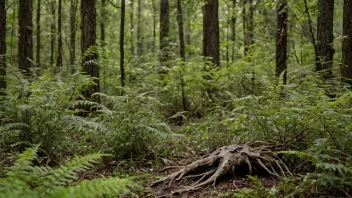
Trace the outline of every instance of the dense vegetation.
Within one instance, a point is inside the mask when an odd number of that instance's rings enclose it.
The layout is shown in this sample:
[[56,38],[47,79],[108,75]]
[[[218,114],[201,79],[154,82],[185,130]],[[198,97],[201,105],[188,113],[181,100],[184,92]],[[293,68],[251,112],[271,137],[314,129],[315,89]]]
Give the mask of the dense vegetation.
[[[351,89],[352,67],[352,1],[316,0],[309,1],[303,0],[179,0],[175,1],[93,0],[49,0],[0,0],[0,197],[85,197],[156,196],[167,192],[149,192],[147,186],[156,180],[156,170],[186,162],[229,145],[253,145],[259,143],[271,146],[270,155],[289,168],[293,175],[265,174],[266,170],[254,171],[252,175],[245,169],[242,175],[252,184],[244,188],[233,187],[229,192],[219,192],[214,196],[243,197],[281,197],[332,195],[349,197],[352,193],[352,94]],[[277,176],[275,185],[265,186],[259,178]]]

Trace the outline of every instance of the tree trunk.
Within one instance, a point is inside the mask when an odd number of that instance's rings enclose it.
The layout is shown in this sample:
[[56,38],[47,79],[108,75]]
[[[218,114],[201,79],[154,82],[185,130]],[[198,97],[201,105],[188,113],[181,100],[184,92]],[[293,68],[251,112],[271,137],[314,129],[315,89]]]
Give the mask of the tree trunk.
[[[135,53],[134,42],[134,30],[135,32],[134,27],[134,0],[131,0],[130,3],[131,14],[130,15],[130,22],[131,26],[130,33],[131,35],[130,36],[131,54],[133,57]],[[154,2],[153,0],[152,2]]]
[[283,78],[283,84],[286,84],[287,74],[287,70],[286,72],[287,67],[286,63],[287,57],[287,21],[288,17],[287,8],[287,0],[280,0],[277,10],[277,24],[276,45],[276,76],[279,77],[284,71]]
[[318,8],[319,12],[318,14],[317,43],[317,54],[316,71],[323,72],[323,79],[327,79],[332,78],[332,64],[334,51],[333,46],[333,38],[334,40],[333,31],[333,26],[334,4],[334,0],[318,0]]
[[105,0],[101,0],[101,6],[102,6],[101,10],[101,14],[100,29],[101,32],[100,37],[101,42],[101,46],[104,50],[105,42],[105,22],[104,22],[106,18],[105,17],[106,10],[105,9]]
[[254,43],[254,8],[252,0],[243,0],[243,21],[244,41],[244,56],[250,56],[252,55],[251,50],[251,48]]
[[[81,20],[82,24],[81,37],[81,47],[83,59],[82,63],[83,65],[83,72],[89,75],[94,78],[95,85],[91,85],[90,87],[83,91],[84,97],[90,99],[94,93],[99,92],[100,88],[99,79],[99,68],[97,63],[98,55],[96,49],[94,48],[96,45],[96,17],[95,0],[81,0]],[[93,99],[99,103],[100,101],[98,97]]]
[[137,55],[140,56],[143,54],[143,42],[141,22],[142,18],[141,13],[142,5],[142,1],[140,0],[138,0],[138,13],[137,30]]
[[212,62],[215,66],[219,66],[220,64],[220,57],[219,32],[219,28],[218,7],[218,0],[206,0],[204,7],[204,11],[203,28],[203,51],[205,57],[210,57]]
[[351,85],[352,85],[352,0],[344,0],[343,17],[343,33],[344,37],[342,45],[342,61],[341,72],[343,77],[346,78],[343,80]]
[[161,0],[160,3],[160,60],[161,64],[164,64],[168,59],[168,45],[169,27],[169,1],[167,0]]
[[153,39],[152,48],[152,52],[155,53],[156,43],[156,21],[157,19],[156,20],[157,13],[156,15],[157,9],[157,8],[155,4],[157,4],[153,1],[152,0],[153,16]]
[[2,89],[6,89],[6,79],[5,81],[6,73],[6,15],[5,0],[0,0],[0,94],[1,96],[3,93],[1,90]]
[[231,36],[232,46],[232,51],[231,60],[234,61],[235,59],[235,50],[236,34],[236,19],[237,21],[235,9],[236,7],[236,1],[238,0],[232,0],[233,4],[231,16],[231,26],[232,32]]
[[[177,0],[177,17],[179,34],[180,48],[180,56],[183,62],[186,58],[185,53],[185,43],[184,38],[183,19],[182,2],[181,0]],[[183,76],[183,71],[182,68],[179,72],[181,81],[181,97],[183,109],[183,111],[187,111],[186,101],[185,90],[184,91],[185,84]],[[182,121],[182,117],[180,117],[180,121]]]
[[125,0],[121,0],[121,15],[120,32],[120,64],[121,82],[121,86],[124,87],[125,85],[125,78],[124,61],[124,31],[125,9]]
[[70,56],[69,61],[70,59],[71,72],[74,73],[74,69],[73,65],[75,64],[76,55],[75,57],[76,51],[76,32],[77,28],[76,23],[76,17],[78,2],[78,0],[71,0],[70,11]]
[[51,12],[52,16],[51,29],[51,50],[50,61],[50,65],[54,65],[55,49],[56,30],[56,16],[55,12],[56,8],[56,0],[52,0],[51,3]]
[[32,32],[33,28],[32,15],[32,0],[19,0],[19,30],[18,51],[18,63],[19,69],[24,71],[26,75],[30,75],[31,62],[33,59],[33,36]]
[[62,0],[59,0],[58,5],[58,50],[57,65],[58,67],[62,67],[63,65],[63,49],[62,32]]
[[41,23],[40,25],[41,18],[40,20],[41,14],[41,0],[37,0],[37,18],[36,16],[37,21],[35,22],[37,22],[36,41],[37,42],[36,45],[37,45],[36,48],[36,60],[37,66],[41,67],[40,66],[40,57],[41,41]]

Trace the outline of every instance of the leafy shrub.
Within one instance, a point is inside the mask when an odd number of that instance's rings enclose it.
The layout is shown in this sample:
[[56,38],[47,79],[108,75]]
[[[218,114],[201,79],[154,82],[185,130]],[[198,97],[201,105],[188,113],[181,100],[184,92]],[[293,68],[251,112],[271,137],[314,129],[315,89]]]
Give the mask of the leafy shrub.
[[6,90],[5,100],[1,100],[0,119],[0,131],[2,142],[0,143],[2,147],[9,147],[10,144],[21,142],[32,144],[36,144],[41,143],[41,148],[51,155],[57,155],[64,151],[76,148],[72,141],[73,130],[71,131],[73,125],[76,125],[75,120],[75,111],[71,108],[75,101],[80,95],[81,90],[85,87],[93,83],[90,79],[78,73],[73,75],[65,81],[60,80],[48,74],[35,78],[30,81],[23,77],[20,72],[14,72],[8,78],[8,82],[9,86]]
[[148,93],[139,93],[136,91],[125,89],[123,96],[109,96],[102,93],[98,94],[105,102],[105,104],[96,104],[98,115],[91,120],[96,123],[95,132],[92,132],[91,138],[96,149],[115,154],[115,156],[124,158],[128,157],[155,154],[153,155],[162,154],[167,150],[167,144],[171,143],[171,140],[179,136],[172,132],[167,123],[161,121],[161,118],[155,109],[159,102],[154,98],[148,95]]
[[103,157],[107,155],[98,153],[94,154],[90,154],[82,157],[76,157],[62,165],[56,168],[37,166],[33,165],[33,160],[37,159],[38,146],[36,147],[27,149],[23,153],[19,154],[16,163],[10,167],[4,178],[0,178],[0,197],[46,197],[50,198],[59,197],[102,197],[112,195],[116,195],[129,192],[129,188],[136,186],[128,179],[111,178],[105,179],[99,178],[88,181],[88,180],[77,182],[78,178],[77,173],[85,171],[89,169]]

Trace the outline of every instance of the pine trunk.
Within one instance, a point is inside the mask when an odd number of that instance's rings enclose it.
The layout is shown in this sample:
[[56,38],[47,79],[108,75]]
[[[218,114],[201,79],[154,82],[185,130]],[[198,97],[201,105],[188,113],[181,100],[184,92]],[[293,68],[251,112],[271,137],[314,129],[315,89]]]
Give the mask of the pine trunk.
[[323,72],[323,79],[328,79],[332,77],[332,66],[334,50],[333,47],[333,38],[334,40],[333,31],[333,27],[334,5],[334,0],[318,0],[318,18],[317,41],[317,54],[316,71]]
[[287,72],[286,70],[287,68],[286,62],[287,58],[287,21],[288,17],[287,8],[287,0],[281,0],[278,5],[277,12],[277,24],[276,45],[276,76],[279,77],[284,71],[283,78],[283,84],[286,84]]
[[218,0],[207,0],[204,6],[204,10],[203,29],[204,27],[203,34],[204,56],[206,57],[210,57],[212,62],[215,66],[219,66],[220,64],[220,57],[219,32],[219,28],[218,7]]
[[24,71],[26,75],[30,75],[30,69],[32,65],[31,61],[33,60],[33,31],[32,10],[32,0],[19,0],[19,30],[18,51],[18,63],[19,69]]
[[346,82],[352,85],[352,0],[344,0],[343,17],[343,33],[344,37],[342,45],[342,63],[341,72]]
[[5,81],[6,73],[6,15],[5,0],[0,0],[0,95],[2,95],[3,91],[2,93],[1,89],[6,89],[6,79]]
[[[99,68],[97,63],[98,59],[98,55],[95,48],[96,44],[96,17],[95,0],[81,0],[81,20],[82,24],[81,37],[81,47],[83,59],[82,63],[83,65],[83,72],[89,75],[94,78],[95,85],[92,85],[83,92],[84,98],[92,98],[92,94],[96,93],[100,91],[99,76]],[[94,98],[96,102],[100,102],[99,98]]]

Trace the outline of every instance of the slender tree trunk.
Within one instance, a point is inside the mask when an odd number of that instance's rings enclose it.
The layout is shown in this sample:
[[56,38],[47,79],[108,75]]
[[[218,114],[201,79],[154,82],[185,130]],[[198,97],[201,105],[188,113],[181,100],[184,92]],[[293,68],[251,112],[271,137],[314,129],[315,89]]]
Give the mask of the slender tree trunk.
[[245,57],[249,55],[250,56],[252,55],[251,50],[252,46],[254,43],[254,10],[253,1],[251,0],[243,0],[243,20],[244,40],[244,55]]
[[318,54],[317,45],[315,39],[314,33],[312,25],[312,21],[310,15],[309,9],[308,7],[307,0],[304,0],[305,7],[305,11],[308,18],[309,30],[311,37],[312,42],[314,49],[315,55],[315,59],[317,63],[318,61]]
[[205,11],[204,15],[203,24],[203,34],[204,56],[206,57],[210,57],[212,62],[215,66],[219,66],[220,64],[220,57],[219,32],[219,28],[218,7],[218,0],[206,0],[206,2],[204,6],[204,11]]
[[33,29],[32,12],[33,5],[32,0],[19,0],[19,30],[18,51],[18,63],[19,69],[23,70],[27,76],[28,75],[30,74],[30,69],[32,65],[31,62],[33,59],[33,32],[32,34]]
[[37,43],[35,44],[37,45],[36,48],[36,60],[37,66],[41,67],[40,66],[40,57],[41,41],[41,21],[40,23],[41,19],[41,0],[37,0],[37,15],[36,20],[37,18],[36,24],[37,22],[36,40]]
[[140,0],[138,0],[138,13],[137,30],[137,55],[140,56],[143,54],[143,41],[141,25],[142,18],[141,14],[142,6],[142,1]]
[[[131,0],[130,3],[130,7],[131,11],[130,20],[131,27],[130,32],[131,36],[130,37],[131,53],[132,56],[136,55],[135,54],[134,39],[134,31],[135,33],[134,26],[134,0]],[[152,2],[154,2],[153,0]]]
[[287,0],[280,0],[278,5],[277,12],[277,24],[276,45],[276,76],[278,77],[280,76],[282,72],[284,72],[283,77],[283,84],[286,84],[287,78],[287,70],[286,72],[287,67],[286,63],[287,57],[287,31],[288,33],[287,24],[288,15],[287,10]]
[[318,9],[319,11],[318,16],[317,45],[317,50],[318,60],[316,63],[316,71],[323,72],[323,79],[327,79],[332,78],[332,66],[334,50],[333,47],[333,38],[334,40],[333,31],[333,27],[334,5],[334,0],[318,0]]
[[232,45],[232,49],[231,60],[234,61],[235,59],[235,51],[236,35],[236,19],[237,21],[235,9],[236,9],[236,1],[238,0],[232,0],[233,4],[231,16],[231,26],[232,32],[231,37]]
[[168,59],[168,45],[169,27],[169,1],[167,0],[161,0],[160,3],[160,60],[161,64],[165,64],[165,63]]
[[104,20],[106,19],[105,16],[105,11],[106,13],[105,6],[105,0],[101,0],[101,6],[102,4],[101,13],[100,29],[101,32],[100,37],[101,42],[101,46],[104,50],[105,42],[105,24]]
[[52,0],[51,3],[51,12],[52,16],[51,31],[51,47],[50,64],[53,65],[54,65],[55,49],[56,32],[56,12],[55,14],[56,6],[56,0]]
[[77,28],[76,23],[76,18],[77,12],[78,0],[71,0],[70,11],[70,56],[69,61],[70,59],[71,72],[74,73],[75,71],[73,65],[75,64],[76,54],[76,32]]
[[156,15],[157,9],[157,8],[155,4],[157,4],[153,1],[152,0],[153,14],[153,37],[152,52],[155,53],[156,43],[156,19],[157,13]]
[[3,95],[3,91],[1,89],[6,89],[6,79],[5,81],[6,75],[6,15],[5,0],[0,0],[0,91],[0,95]]
[[62,67],[63,65],[63,48],[62,31],[62,0],[59,0],[58,5],[58,50],[57,65],[58,67]]
[[[96,15],[95,0],[81,0],[81,20],[82,24],[81,37],[81,47],[83,59],[82,63],[83,71],[89,75],[94,78],[95,85],[91,85],[90,87],[83,91],[84,98],[92,98],[92,94],[99,92],[100,88],[99,77],[99,68],[97,63],[98,59],[98,55],[95,48],[96,44]],[[100,100],[98,97],[93,99],[99,103]]]
[[343,17],[343,33],[344,37],[342,45],[342,62],[341,71],[343,78],[344,76],[344,81],[352,85],[352,0],[344,0]]
[[124,24],[125,16],[125,0],[121,0],[121,15],[120,32],[120,64],[121,82],[121,86],[124,87],[125,85],[125,77],[124,60],[124,34],[125,22]]
[[183,20],[182,3],[182,1],[181,0],[177,0],[177,14],[178,30],[179,34],[180,50],[180,56],[183,61],[185,61],[185,44],[184,37]]
[[[178,27],[180,46],[180,56],[183,62],[184,61],[186,60],[185,49],[184,33],[183,24],[183,15],[182,6],[182,2],[181,0],[177,0],[177,15]],[[183,70],[181,69],[179,73],[180,74],[181,84],[181,97],[183,109],[183,111],[187,111],[186,101],[185,90],[184,91],[185,84],[183,76]],[[182,121],[182,117],[180,117],[181,120],[179,121]]]

